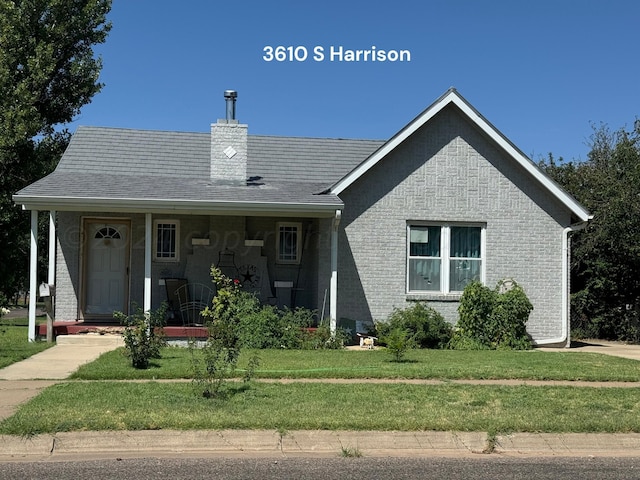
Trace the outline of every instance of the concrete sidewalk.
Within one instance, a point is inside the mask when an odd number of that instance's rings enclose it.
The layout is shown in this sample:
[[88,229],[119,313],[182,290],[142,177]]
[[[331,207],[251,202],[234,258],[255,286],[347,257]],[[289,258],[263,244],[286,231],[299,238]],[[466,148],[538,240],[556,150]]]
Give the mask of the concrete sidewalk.
[[66,379],[82,365],[98,358],[101,354],[123,345],[123,340],[121,336],[111,335],[78,335],[74,336],[59,336],[54,346],[24,360],[0,369],[0,421],[14,414],[20,404],[24,403],[39,394],[41,390],[56,383],[56,381]]
[[640,361],[640,345],[633,345],[617,342],[593,339],[593,340],[574,341],[570,349],[562,348],[554,348],[538,347],[537,350],[548,352],[578,352],[595,353],[631,359]]
[[124,345],[122,335],[71,335],[67,336],[57,336],[56,345],[21,361],[0,369],[0,380],[66,379],[82,365],[96,359],[103,353]]

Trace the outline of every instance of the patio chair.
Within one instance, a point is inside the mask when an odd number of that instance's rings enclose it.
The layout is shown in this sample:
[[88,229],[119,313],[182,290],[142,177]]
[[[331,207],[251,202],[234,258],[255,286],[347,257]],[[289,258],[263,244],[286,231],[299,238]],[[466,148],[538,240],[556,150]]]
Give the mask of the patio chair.
[[213,289],[206,285],[199,283],[187,283],[180,286],[176,291],[176,295],[178,302],[180,315],[184,326],[205,326],[205,321],[202,312],[205,308],[211,306],[214,294]]
[[167,298],[169,321],[171,323],[182,323],[180,312],[180,303],[176,292],[181,287],[188,283],[187,279],[183,278],[164,278]]

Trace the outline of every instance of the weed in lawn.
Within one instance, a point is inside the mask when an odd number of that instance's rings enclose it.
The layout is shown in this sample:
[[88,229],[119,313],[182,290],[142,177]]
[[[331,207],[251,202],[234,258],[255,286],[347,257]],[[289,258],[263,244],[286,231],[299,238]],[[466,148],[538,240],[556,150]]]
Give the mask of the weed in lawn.
[[[211,275],[216,286],[216,295],[213,300],[211,308],[207,307],[201,314],[210,320],[208,324],[208,337],[202,349],[196,349],[194,345],[190,342],[190,350],[192,354],[195,384],[205,398],[225,398],[229,391],[227,380],[234,376],[241,350],[240,323],[241,316],[239,307],[243,302],[239,280],[230,278],[223,274],[219,268],[211,267]],[[245,369],[244,378],[245,382],[249,382],[255,369],[260,364],[255,352]]]
[[362,452],[356,447],[347,446],[341,445],[341,447],[340,456],[346,458],[357,458],[362,457]]
[[414,347],[413,342],[409,337],[409,331],[398,327],[397,326],[380,339],[387,345],[387,351],[390,352],[395,362],[402,362],[407,351],[408,350]]
[[494,452],[497,444],[497,435],[494,433],[489,433],[486,442],[485,447],[482,452],[482,453],[486,454],[490,454]]

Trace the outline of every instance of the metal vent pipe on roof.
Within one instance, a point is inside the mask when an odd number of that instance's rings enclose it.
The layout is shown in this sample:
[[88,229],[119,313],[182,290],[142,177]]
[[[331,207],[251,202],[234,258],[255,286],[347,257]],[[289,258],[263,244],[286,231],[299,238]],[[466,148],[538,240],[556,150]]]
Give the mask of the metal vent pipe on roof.
[[236,115],[235,106],[237,96],[237,92],[233,90],[226,90],[224,93],[224,97],[226,101],[226,120],[228,121],[236,119]]

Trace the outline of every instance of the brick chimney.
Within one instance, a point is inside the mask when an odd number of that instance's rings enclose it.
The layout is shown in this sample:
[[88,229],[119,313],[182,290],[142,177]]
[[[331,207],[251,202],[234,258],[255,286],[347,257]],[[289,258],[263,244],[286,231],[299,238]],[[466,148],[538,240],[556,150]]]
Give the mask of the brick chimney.
[[237,96],[237,91],[228,90],[223,93],[226,100],[226,117],[211,125],[211,167],[210,174],[211,180],[218,183],[239,184],[246,184],[247,176],[247,140],[248,126],[244,124],[239,124],[235,117],[235,103]]

